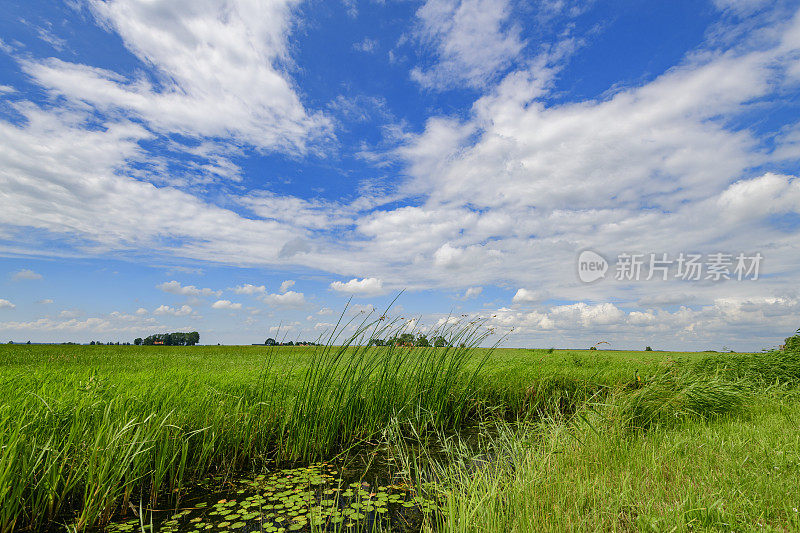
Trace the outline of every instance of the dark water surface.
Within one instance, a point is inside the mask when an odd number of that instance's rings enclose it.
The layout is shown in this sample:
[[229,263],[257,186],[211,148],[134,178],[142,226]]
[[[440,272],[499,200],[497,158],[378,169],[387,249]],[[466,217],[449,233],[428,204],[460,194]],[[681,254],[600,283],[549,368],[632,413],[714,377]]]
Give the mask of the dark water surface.
[[[141,513],[129,510],[127,517],[113,522],[100,531],[113,533],[162,532],[214,533],[231,531],[236,533],[310,531],[386,531],[405,533],[420,531],[424,522],[438,507],[432,496],[418,493],[419,485],[433,490],[437,476],[426,465],[431,458],[446,459],[446,450],[456,442],[468,451],[460,456],[470,456],[468,449],[477,450],[480,439],[495,432],[485,426],[472,426],[448,437],[437,434],[405,440],[405,452],[399,455],[396,448],[367,442],[332,461],[270,469],[261,474],[228,479],[210,477],[191,487],[180,499],[178,506],[163,504],[161,509],[142,509]],[[486,457],[475,456],[465,465],[468,469],[481,468],[492,461]],[[415,484],[409,484],[410,470],[415,470]]]
[[361,453],[356,460],[348,462],[321,462],[306,466],[274,470],[257,476],[224,482],[211,479],[194,487],[181,499],[177,509],[144,511],[142,519],[134,517],[108,525],[104,530],[113,533],[133,533],[144,529],[165,532],[210,532],[233,531],[237,533],[307,531],[383,531],[404,532],[419,531],[426,514],[435,510],[435,502],[424,497],[386,468],[385,461],[377,461]]

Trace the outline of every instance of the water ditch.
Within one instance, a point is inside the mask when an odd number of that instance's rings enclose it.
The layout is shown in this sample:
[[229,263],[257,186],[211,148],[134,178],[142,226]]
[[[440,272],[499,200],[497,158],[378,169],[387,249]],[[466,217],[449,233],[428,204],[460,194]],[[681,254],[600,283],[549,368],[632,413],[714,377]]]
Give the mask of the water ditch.
[[[430,466],[433,461],[446,459],[448,452],[458,445],[462,457],[478,450],[481,441],[493,435],[490,426],[475,425],[456,433],[429,432],[402,437],[395,433],[393,443],[363,443],[332,460],[308,465],[285,465],[268,469],[261,474],[229,479],[210,477],[190,487],[182,496],[177,507],[164,505],[157,509],[131,509],[127,517],[113,522],[101,530],[109,533],[164,532],[214,533],[228,531],[235,533],[309,531],[386,531],[405,533],[420,531],[425,521],[432,524],[431,515],[437,508],[435,493],[436,473]],[[468,464],[477,469],[489,459],[474,453]]]

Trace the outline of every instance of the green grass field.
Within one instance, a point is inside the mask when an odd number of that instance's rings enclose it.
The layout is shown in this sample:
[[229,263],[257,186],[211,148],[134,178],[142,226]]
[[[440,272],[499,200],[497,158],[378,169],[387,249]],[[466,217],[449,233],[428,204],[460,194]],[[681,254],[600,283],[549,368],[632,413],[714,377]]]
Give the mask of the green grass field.
[[435,464],[440,473],[435,491],[441,509],[430,516],[425,527],[445,531],[582,531],[797,530],[800,501],[800,405],[794,388],[800,384],[800,355],[779,353],[746,355],[697,353],[456,348],[236,347],[35,346],[1,345],[0,356],[0,531],[44,529],[61,522],[76,530],[101,526],[141,505],[176,501],[187,486],[209,474],[226,476],[259,471],[276,462],[325,460],[355,443],[383,434],[389,425],[452,431],[481,419],[495,428],[476,453],[503,458],[480,470],[465,468],[464,449]]

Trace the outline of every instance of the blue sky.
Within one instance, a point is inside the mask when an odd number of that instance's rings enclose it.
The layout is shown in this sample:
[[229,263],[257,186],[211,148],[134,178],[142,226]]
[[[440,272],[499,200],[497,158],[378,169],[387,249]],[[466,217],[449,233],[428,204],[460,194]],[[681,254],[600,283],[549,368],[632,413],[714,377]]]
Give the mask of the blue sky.
[[[423,331],[441,324],[451,314],[486,318],[511,346],[584,347],[605,339],[615,348],[760,349],[776,345],[799,326],[800,184],[800,3],[722,0],[705,2],[452,0],[307,2],[296,0],[74,0],[67,2],[30,1],[9,6],[0,24],[0,339],[23,341],[122,341],[164,330],[198,330],[204,343],[260,343],[280,325],[287,340],[314,339],[326,332],[351,296],[353,314],[381,308],[403,289],[395,313]],[[736,279],[732,261],[724,278],[682,279],[675,260],[683,254],[700,254],[706,266],[714,253],[762,257],[757,278]],[[578,274],[578,255],[589,249],[609,262],[605,278],[585,284]],[[641,279],[617,279],[620,254],[642,254],[645,271]],[[646,279],[650,253],[673,260],[667,279]]]

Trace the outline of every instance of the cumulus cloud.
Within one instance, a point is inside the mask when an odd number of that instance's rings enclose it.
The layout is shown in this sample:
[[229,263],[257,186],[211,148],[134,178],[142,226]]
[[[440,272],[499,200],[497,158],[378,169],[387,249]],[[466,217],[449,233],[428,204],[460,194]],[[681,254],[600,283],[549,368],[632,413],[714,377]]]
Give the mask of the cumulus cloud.
[[547,296],[544,291],[536,291],[523,288],[519,288],[515,294],[512,299],[512,303],[517,304],[521,304],[537,302],[544,300]]
[[40,280],[43,278],[41,274],[28,269],[21,269],[13,274],[11,278],[13,281],[36,280]]
[[299,292],[291,291],[292,290],[279,294],[269,294],[262,298],[263,301],[269,305],[273,306],[291,308],[301,308],[305,306],[306,302],[304,294]]
[[739,180],[731,185],[718,196],[717,203],[720,210],[727,219],[750,220],[756,220],[768,215],[792,212],[796,213],[800,212],[800,179],[790,176],[765,173],[764,175],[751,179]]
[[13,309],[17,306],[8,300],[2,299],[0,297],[0,309]]
[[157,322],[155,318],[144,318],[115,310],[107,315],[90,317],[83,319],[76,318],[60,319],[55,319],[48,317],[44,317],[28,321],[16,321],[0,322],[0,331],[8,331],[27,332],[46,336],[49,332],[58,335],[66,332],[79,335],[83,334],[87,335],[100,333],[106,335],[132,334],[149,333],[162,331],[166,326]]
[[719,340],[721,333],[727,344],[732,346],[738,344],[745,349],[760,349],[756,343],[763,343],[760,347],[768,347],[791,332],[796,317],[792,315],[800,309],[800,300],[793,297],[759,297],[716,298],[711,303],[691,307],[683,305],[673,311],[628,309],[609,302],[597,303],[580,302],[525,311],[506,308],[497,309],[488,323],[505,333],[513,328],[513,335],[521,338],[538,339],[551,342],[554,337],[579,342],[578,346],[590,345],[600,340],[606,340],[616,347],[637,347],[632,343],[653,344],[657,343],[670,348],[707,349],[720,347],[711,343]]
[[385,293],[381,279],[371,277],[360,279],[354,278],[347,282],[334,281],[330,284],[330,288],[335,291],[340,293],[366,297],[379,295]]
[[[161,305],[153,311],[153,314],[158,315],[186,316],[191,314],[193,310],[190,306],[184,305],[179,308],[175,308],[165,305]],[[141,316],[146,313],[146,309],[144,313],[140,313],[141,309],[137,311],[137,315]]]
[[54,303],[54,300],[49,298],[47,299],[38,300],[37,303],[40,304],[46,305]]
[[251,284],[243,284],[232,289],[234,293],[238,294],[253,295],[266,294],[266,288],[264,285],[258,286]]
[[183,286],[180,282],[173,280],[171,281],[162,283],[156,286],[159,289],[165,292],[178,295],[191,296],[219,296],[222,291],[217,291],[207,288],[198,288],[192,285]]
[[228,300],[219,300],[214,302],[211,307],[215,309],[228,310],[238,310],[242,308],[242,303],[234,303]]

